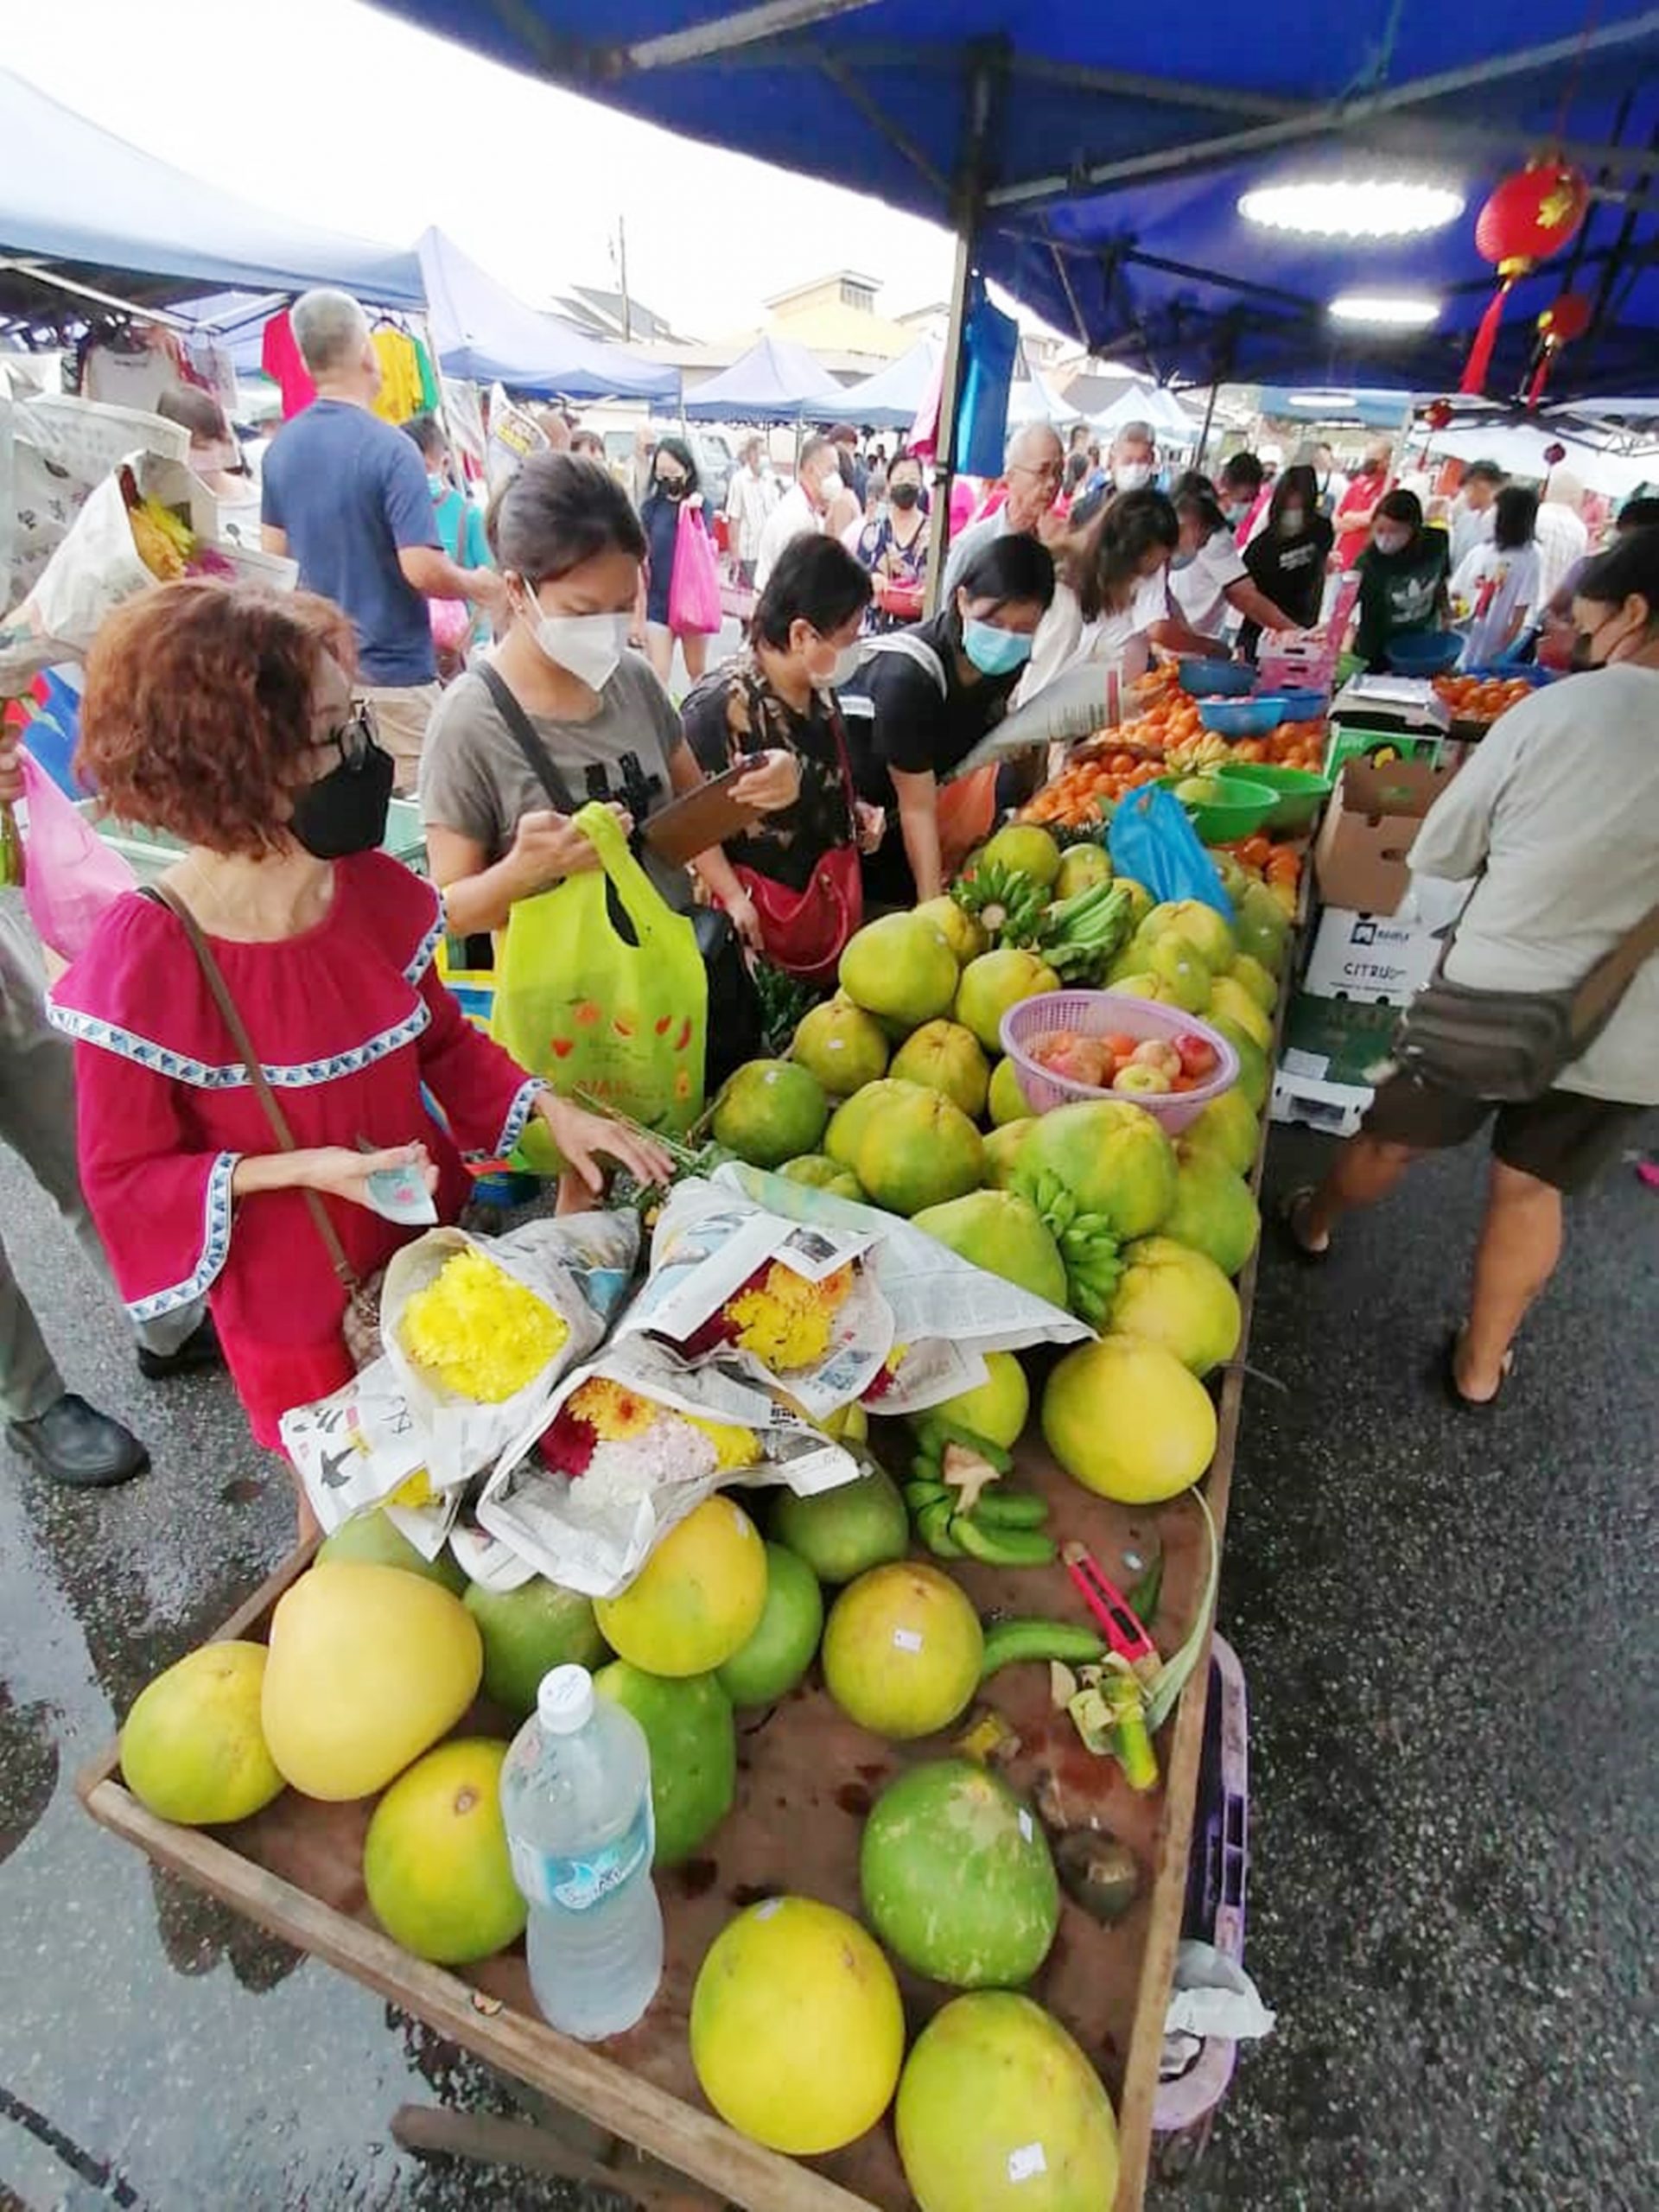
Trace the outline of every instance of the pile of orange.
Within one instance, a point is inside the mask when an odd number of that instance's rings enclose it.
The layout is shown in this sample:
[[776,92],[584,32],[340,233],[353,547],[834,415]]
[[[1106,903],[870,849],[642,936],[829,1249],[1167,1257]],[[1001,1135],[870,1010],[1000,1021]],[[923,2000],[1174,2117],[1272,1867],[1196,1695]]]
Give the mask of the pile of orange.
[[1231,856],[1242,868],[1264,882],[1287,912],[1294,913],[1306,849],[1288,842],[1274,841],[1260,833],[1245,839],[1215,849]]
[[1160,759],[1141,758],[1122,749],[1076,760],[1037,794],[1020,813],[1020,820],[1054,827],[1079,828],[1096,825],[1102,819],[1102,801],[1112,806],[1128,791],[1158,780],[1166,772]]
[[1319,773],[1322,768],[1327,741],[1327,725],[1322,718],[1306,721],[1282,723],[1264,737],[1243,739],[1230,747],[1229,760],[1236,763],[1255,762],[1295,767]]
[[1449,675],[1435,678],[1434,690],[1455,720],[1488,723],[1531,695],[1533,687],[1526,679]]

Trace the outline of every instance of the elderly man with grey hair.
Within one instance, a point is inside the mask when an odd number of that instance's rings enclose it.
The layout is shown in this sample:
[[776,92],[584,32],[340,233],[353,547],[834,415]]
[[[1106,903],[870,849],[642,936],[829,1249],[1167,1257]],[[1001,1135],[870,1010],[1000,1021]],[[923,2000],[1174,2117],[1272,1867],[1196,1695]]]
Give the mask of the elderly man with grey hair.
[[984,546],[1009,533],[1039,537],[1045,517],[1048,515],[1061,488],[1064,472],[1064,449],[1058,433],[1048,423],[1033,423],[1020,429],[1008,443],[1004,474],[1007,496],[995,513],[965,529],[950,546],[944,582],[944,600],[946,604],[972,557]]
[[290,312],[294,337],[316,389],[317,398],[279,432],[264,460],[262,486],[262,540],[266,550],[296,558],[302,587],[334,601],[351,619],[357,636],[359,683],[396,763],[397,791],[413,793],[428,720],[439,696],[428,601],[464,599],[499,620],[507,617],[506,586],[494,571],[459,568],[442,550],[423,458],[413,442],[371,411],[382,378],[366,317],[355,299],[334,289],[314,289],[301,296]]

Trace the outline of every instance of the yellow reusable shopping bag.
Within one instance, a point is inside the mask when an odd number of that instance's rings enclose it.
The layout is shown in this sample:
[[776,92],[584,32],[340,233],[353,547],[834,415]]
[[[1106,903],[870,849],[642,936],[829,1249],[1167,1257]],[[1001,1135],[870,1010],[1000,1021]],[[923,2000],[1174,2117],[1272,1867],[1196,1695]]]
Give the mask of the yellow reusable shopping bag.
[[[514,905],[499,948],[491,1033],[525,1069],[544,1077],[562,1096],[579,1090],[636,1122],[667,1135],[685,1131],[702,1110],[708,984],[691,921],[671,910],[633,855],[610,807],[589,803],[572,817],[601,855],[601,867]],[[553,1174],[563,1166],[544,1125],[536,1121],[526,1132],[513,1164],[539,1174]],[[613,891],[638,941],[631,945],[617,932],[607,908],[607,884]]]

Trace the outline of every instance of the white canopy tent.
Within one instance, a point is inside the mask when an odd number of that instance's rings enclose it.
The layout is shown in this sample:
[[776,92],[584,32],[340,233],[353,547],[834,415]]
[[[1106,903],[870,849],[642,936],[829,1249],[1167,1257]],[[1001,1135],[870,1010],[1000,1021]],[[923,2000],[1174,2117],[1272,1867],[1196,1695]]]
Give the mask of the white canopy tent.
[[1491,461],[1514,476],[1544,481],[1551,473],[1552,465],[1544,456],[1549,448],[1565,448],[1565,459],[1553,465],[1570,468],[1588,490],[1616,500],[1628,497],[1643,484],[1659,479],[1659,454],[1633,454],[1619,453],[1550,427],[1512,424],[1456,428],[1424,435],[1421,448],[1425,465],[1434,457]]
[[1166,387],[1151,385],[1130,386],[1099,414],[1090,418],[1092,427],[1103,433],[1111,434],[1130,422],[1146,422],[1160,438],[1189,445],[1198,443],[1200,423]]

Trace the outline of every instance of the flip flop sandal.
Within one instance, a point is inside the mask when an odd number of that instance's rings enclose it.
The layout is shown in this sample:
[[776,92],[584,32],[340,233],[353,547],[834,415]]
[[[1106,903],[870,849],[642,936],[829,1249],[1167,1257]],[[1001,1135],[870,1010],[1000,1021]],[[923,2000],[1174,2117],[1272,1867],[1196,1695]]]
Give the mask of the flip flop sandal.
[[1441,1387],[1449,1403],[1459,1412],[1473,1414],[1487,1414],[1499,1404],[1513,1370],[1514,1351],[1505,1353],[1497,1389],[1489,1399],[1471,1398],[1459,1386],[1457,1375],[1457,1354],[1465,1332],[1461,1325],[1449,1332],[1441,1357]]
[[1316,1185],[1302,1185],[1290,1192],[1281,1203],[1277,1216],[1282,1243],[1299,1264],[1307,1267],[1322,1266],[1330,1259],[1332,1248],[1328,1243],[1323,1249],[1315,1249],[1306,1243],[1299,1235],[1295,1225],[1298,1216],[1316,1194]]

